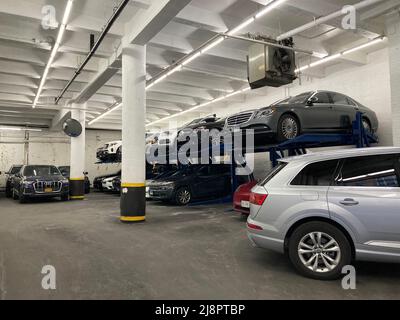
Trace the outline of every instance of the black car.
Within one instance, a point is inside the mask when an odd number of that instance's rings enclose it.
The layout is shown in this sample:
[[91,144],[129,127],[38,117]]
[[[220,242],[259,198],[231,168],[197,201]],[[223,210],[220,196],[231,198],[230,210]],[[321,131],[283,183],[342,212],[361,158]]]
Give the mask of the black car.
[[178,148],[183,144],[187,142],[192,135],[197,135],[198,141],[200,144],[201,140],[201,136],[202,132],[208,131],[210,132],[215,131],[219,132],[223,130],[226,122],[226,119],[217,118],[215,114],[206,118],[201,119],[197,119],[187,125],[179,130],[177,138],[178,140]]
[[[169,201],[179,205],[186,205],[194,200],[220,198],[228,195],[232,193],[231,174],[231,165],[191,165],[177,171],[173,174],[149,183],[147,192],[149,197],[154,200]],[[243,177],[243,182],[250,181],[251,177]]]
[[[68,179],[70,179],[70,166],[62,166],[58,167],[62,175]],[[88,178],[86,173],[84,173],[85,183],[85,194],[89,194],[90,192],[91,184],[89,178]]]
[[116,173],[107,175],[96,177],[93,181],[93,185],[94,189],[95,189],[102,192],[104,191],[103,188],[102,184],[104,179],[110,178],[112,177],[121,176],[122,172],[120,171],[119,171]]
[[12,197],[13,179],[14,176],[19,173],[22,167],[22,165],[13,165],[8,172],[6,172],[7,177],[6,184],[6,196],[7,198],[11,198]]
[[63,176],[57,167],[49,165],[30,165],[21,167],[20,172],[15,175],[13,179],[13,197],[16,201],[18,198],[20,202],[23,203],[30,199],[37,198],[49,198],[60,197],[63,202],[69,200],[69,180]]

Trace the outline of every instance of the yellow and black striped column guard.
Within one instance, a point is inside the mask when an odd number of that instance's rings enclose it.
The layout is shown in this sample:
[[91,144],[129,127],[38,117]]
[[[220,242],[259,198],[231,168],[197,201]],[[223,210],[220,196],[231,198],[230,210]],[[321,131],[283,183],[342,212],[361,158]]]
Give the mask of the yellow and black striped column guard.
[[70,178],[70,199],[73,200],[84,200],[85,198],[85,178]]
[[142,222],[146,220],[146,187],[145,183],[121,183],[121,216],[120,220],[125,223],[131,223]]

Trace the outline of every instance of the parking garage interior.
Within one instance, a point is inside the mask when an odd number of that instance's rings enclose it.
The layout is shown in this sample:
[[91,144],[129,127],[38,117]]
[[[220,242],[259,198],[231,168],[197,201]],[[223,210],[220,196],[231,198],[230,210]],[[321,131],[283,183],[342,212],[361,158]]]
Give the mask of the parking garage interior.
[[[328,192],[364,175],[345,177],[347,157],[390,155],[395,161],[392,169],[379,162],[369,164],[374,172],[363,176],[385,175],[373,188],[392,199],[394,208],[400,196],[400,86],[400,0],[90,0],[1,0],[0,12],[0,300],[237,300],[400,299],[400,213],[388,212],[392,228],[385,221],[374,225],[369,237],[358,241],[358,230],[369,227],[349,217],[354,226],[340,227],[343,217],[335,218]],[[329,203],[316,206],[295,223],[288,219],[280,251],[265,247],[255,235],[272,240],[263,233],[278,227],[269,217],[280,214],[280,221],[293,211],[282,198],[288,191],[274,186],[281,197],[260,193],[260,187],[270,191],[282,175],[309,158],[336,161],[332,169],[340,178],[331,176],[324,195],[315,196],[310,184],[300,191],[290,191],[293,197],[301,198],[300,207],[321,200]],[[311,248],[316,255],[315,275],[299,270],[290,258],[292,235],[305,224],[318,221],[330,225],[335,231],[321,227],[328,240],[337,241],[342,256],[325,255],[324,246]],[[342,280],[346,273],[327,262],[346,257],[347,246],[356,275],[355,286],[345,287]],[[234,161],[235,141],[256,143],[250,150],[241,150],[244,160],[239,164]],[[43,283],[47,270],[56,272],[56,279],[47,288]],[[195,147],[179,154],[179,147],[195,136]],[[269,200],[277,210],[258,221]],[[342,191],[346,210],[354,193]],[[379,211],[368,211],[367,217],[377,216],[387,209],[383,203]],[[333,277],[318,280],[317,269]],[[230,145],[221,133],[235,136]],[[349,205],[362,205],[364,198],[359,198]],[[158,158],[163,152],[167,155],[163,162]]]

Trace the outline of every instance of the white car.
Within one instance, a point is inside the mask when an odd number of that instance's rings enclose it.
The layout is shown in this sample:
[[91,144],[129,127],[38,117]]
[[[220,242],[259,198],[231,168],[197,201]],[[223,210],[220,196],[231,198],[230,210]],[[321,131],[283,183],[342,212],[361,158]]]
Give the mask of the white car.
[[97,151],[97,158],[100,160],[116,160],[116,159],[120,160],[122,156],[122,141],[113,141],[106,144],[101,148],[100,147]]
[[118,177],[117,176],[113,177],[107,178],[102,181],[102,186],[104,191],[115,191],[115,189],[113,183],[114,179]]

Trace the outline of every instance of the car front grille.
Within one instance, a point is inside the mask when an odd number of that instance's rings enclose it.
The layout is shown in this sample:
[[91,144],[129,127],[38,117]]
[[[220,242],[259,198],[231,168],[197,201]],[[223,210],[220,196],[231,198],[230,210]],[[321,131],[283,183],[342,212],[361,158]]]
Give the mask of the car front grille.
[[244,113],[238,114],[228,118],[227,122],[228,126],[236,126],[244,124],[248,122],[252,118],[253,114],[252,112],[247,112],[249,113]]
[[62,188],[62,182],[58,181],[38,181],[33,184],[34,189],[36,193],[46,193],[46,189],[52,189],[52,191],[53,193],[57,193],[61,192]]

